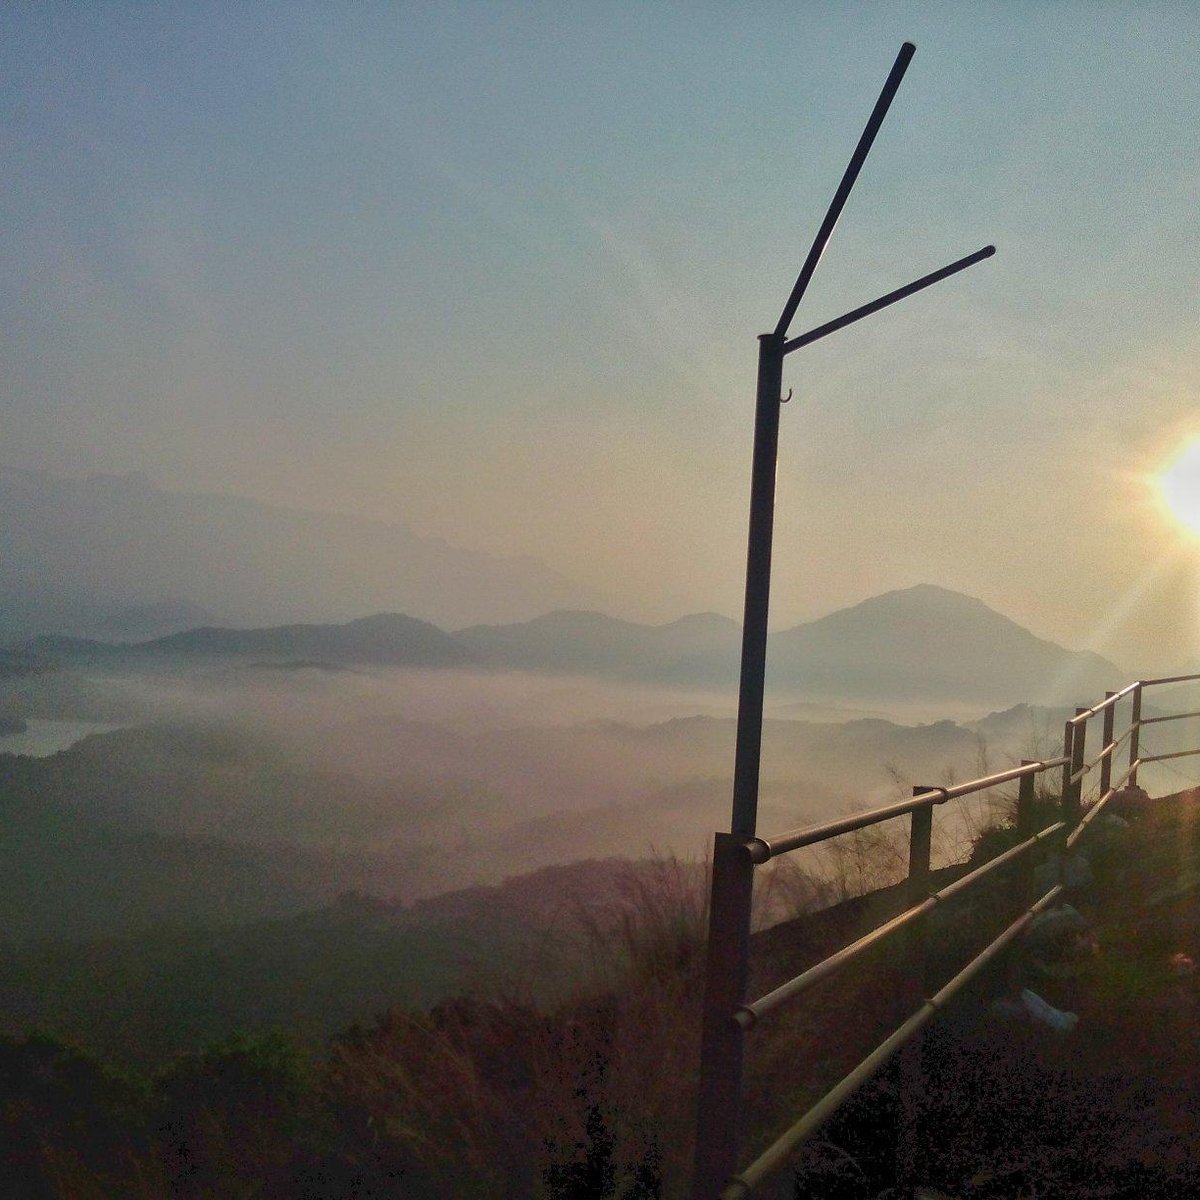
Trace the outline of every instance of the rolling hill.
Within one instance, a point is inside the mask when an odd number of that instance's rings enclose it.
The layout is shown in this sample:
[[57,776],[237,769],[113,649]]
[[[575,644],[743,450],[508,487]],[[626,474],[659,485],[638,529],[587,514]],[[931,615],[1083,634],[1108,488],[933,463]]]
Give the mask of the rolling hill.
[[254,629],[200,628],[138,643],[112,643],[56,636],[42,636],[27,643],[27,652],[80,665],[89,664],[94,666],[192,662],[208,660],[239,659],[270,663],[287,662],[309,665],[365,665],[431,667],[461,666],[474,661],[470,650],[433,625],[402,614],[383,613],[339,625],[301,624]]
[[1121,669],[1092,652],[1073,652],[1035,635],[976,599],[933,585],[921,585],[887,593],[773,636],[769,652],[769,682],[824,697],[900,698],[943,698],[1014,703],[1024,700],[1076,702],[1124,682]]
[[[1007,705],[1025,700],[1073,702],[1124,681],[1120,668],[1097,655],[1069,650],[1038,637],[976,599],[930,584],[885,594],[772,635],[768,646],[768,686],[774,690],[822,699],[906,700],[951,699]],[[736,686],[740,627],[726,618],[704,613],[661,626],[639,625],[588,612],[558,612],[516,625],[471,627],[456,636],[490,663],[525,669],[596,673],[642,681]]]
[[[561,610],[515,624],[470,626],[452,634],[424,621],[391,612],[336,625],[292,625],[253,629],[198,629],[138,643],[109,643],[59,637],[41,637],[25,644],[26,653],[78,665],[131,665],[221,658],[324,665],[449,667],[470,665],[556,674],[583,675],[660,685],[708,687],[733,692],[737,683],[740,629],[733,620],[713,614],[694,614],[664,625],[638,624],[591,611]],[[816,620],[772,634],[768,650],[768,687],[777,694],[830,702],[958,701],[1000,707],[1028,701],[1046,704],[1075,703],[1126,681],[1120,668],[1096,654],[1069,650],[1037,636],[976,599],[929,584],[874,597]]]

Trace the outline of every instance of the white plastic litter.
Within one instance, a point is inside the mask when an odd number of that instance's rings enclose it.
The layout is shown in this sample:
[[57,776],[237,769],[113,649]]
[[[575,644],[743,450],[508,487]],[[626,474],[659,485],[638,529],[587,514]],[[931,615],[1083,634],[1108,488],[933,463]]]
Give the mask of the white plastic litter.
[[1023,989],[1019,996],[1025,1011],[1031,1020],[1064,1035],[1072,1032],[1080,1020],[1077,1014],[1056,1009],[1041,997],[1029,989]]
[[1039,1024],[1063,1036],[1073,1031],[1079,1019],[1077,1014],[1056,1009],[1031,989],[1025,989],[1016,997],[1003,997],[996,999],[991,1008],[992,1016],[1020,1023]]

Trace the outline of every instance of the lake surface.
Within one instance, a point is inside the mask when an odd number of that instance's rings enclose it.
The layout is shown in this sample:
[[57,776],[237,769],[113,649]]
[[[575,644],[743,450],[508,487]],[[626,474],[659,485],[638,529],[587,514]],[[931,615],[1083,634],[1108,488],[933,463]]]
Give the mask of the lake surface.
[[117,724],[88,721],[27,718],[27,732],[0,737],[0,753],[45,757],[66,749],[91,734],[111,731],[122,727]]

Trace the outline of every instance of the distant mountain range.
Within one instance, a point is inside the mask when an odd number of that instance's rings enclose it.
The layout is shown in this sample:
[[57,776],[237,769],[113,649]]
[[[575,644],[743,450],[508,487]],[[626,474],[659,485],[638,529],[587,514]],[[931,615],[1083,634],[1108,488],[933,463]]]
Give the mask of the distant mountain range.
[[[768,686],[825,700],[951,699],[1011,703],[1036,697],[1048,701],[1100,694],[1124,676],[1112,662],[1090,652],[1074,652],[1038,637],[976,599],[930,584],[884,594],[770,636],[768,655]],[[517,625],[471,627],[456,635],[485,661],[528,669],[602,674],[655,682],[732,685],[737,679],[741,627],[727,618],[703,613],[661,626],[638,625],[589,612],[557,612]]]
[[47,474],[0,467],[0,639],[56,632],[111,640],[145,639],[204,624],[259,626],[288,621],[339,621],[367,612],[398,609],[448,628],[486,619],[520,620],[557,607],[595,605],[598,598],[533,558],[499,558],[416,535],[406,527],[344,515],[294,510],[229,495],[185,494],[159,489],[141,476],[62,479]]
[[303,666],[383,666],[444,667],[465,665],[475,661],[475,656],[451,636],[428,623],[400,614],[380,614],[339,625],[300,624],[258,629],[199,628],[143,642],[112,643],[50,635],[34,639],[25,645],[28,653],[75,664],[105,665],[239,659],[275,664],[290,662]]
[[[203,628],[143,642],[122,644],[56,637],[34,638],[23,649],[39,657],[92,666],[230,659],[273,664],[509,668],[536,672],[586,675],[657,684],[708,686],[732,690],[736,684],[741,629],[734,621],[712,614],[698,614],[659,626],[637,624],[586,611],[560,611],[517,624],[472,626],[452,634],[406,615],[382,614],[341,625],[291,625],[260,629]],[[773,635],[769,647],[769,685],[774,691],[823,700],[890,701],[948,699],[991,704],[1074,702],[1125,682],[1119,667],[1095,654],[1070,651],[1037,636],[973,598],[928,584],[891,592]]]

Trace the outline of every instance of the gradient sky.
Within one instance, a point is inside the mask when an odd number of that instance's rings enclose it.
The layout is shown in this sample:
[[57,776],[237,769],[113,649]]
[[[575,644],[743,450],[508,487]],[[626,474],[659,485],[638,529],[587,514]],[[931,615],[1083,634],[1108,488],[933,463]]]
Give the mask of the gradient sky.
[[782,625],[924,580],[967,591],[1065,645],[1097,647],[1133,669],[1174,665],[1197,654],[1200,543],[1168,520],[1155,500],[1153,473],[1200,427],[1197,281],[1200,244],[1200,9],[1191,4],[963,3],[943,4],[4,5],[0,10],[0,89],[3,117],[0,463],[67,473],[143,471],[165,488],[227,492],[398,521],[466,547],[536,556],[596,590],[616,615],[659,620],[702,609],[740,613],[756,339],[775,319],[901,40],[915,40],[918,52],[793,330],[798,332],[993,241],[996,258],[787,360],[781,447],[774,614]]

